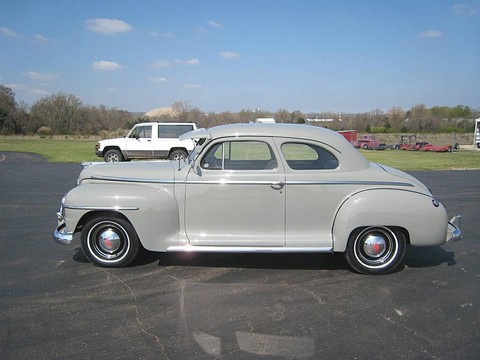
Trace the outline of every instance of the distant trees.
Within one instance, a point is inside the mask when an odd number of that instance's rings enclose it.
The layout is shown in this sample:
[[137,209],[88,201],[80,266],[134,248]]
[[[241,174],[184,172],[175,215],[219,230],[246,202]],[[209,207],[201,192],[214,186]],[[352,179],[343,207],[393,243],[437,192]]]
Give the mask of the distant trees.
[[8,134],[12,133],[17,134],[26,134],[28,131],[29,116],[26,109],[28,107],[23,103],[18,104],[15,99],[15,94],[11,88],[1,85],[0,86],[0,134]]
[[273,117],[279,123],[306,123],[308,119],[329,119],[329,122],[311,122],[310,124],[337,130],[353,129],[361,132],[388,133],[411,132],[473,132],[474,123],[471,119],[480,118],[480,112],[461,105],[453,107],[439,106],[428,108],[422,104],[416,105],[406,111],[398,107],[394,107],[386,112],[380,109],[375,109],[369,112],[353,114],[321,113],[303,113],[297,110],[292,112],[282,108],[275,112],[258,109],[244,109],[237,113],[225,111],[218,113],[212,112],[206,113],[195,107],[189,101],[178,101],[171,105],[172,113],[163,115],[154,119],[144,117],[121,110],[109,108],[102,105],[98,107],[85,105],[78,97],[70,94],[60,93],[44,97],[35,102],[29,109],[26,103],[17,103],[13,89],[0,84],[0,134],[15,134],[70,135],[101,135],[102,137],[119,134],[132,127],[137,122],[154,120],[165,121],[169,120],[195,122],[201,127],[210,127],[224,124],[253,122],[258,118]]

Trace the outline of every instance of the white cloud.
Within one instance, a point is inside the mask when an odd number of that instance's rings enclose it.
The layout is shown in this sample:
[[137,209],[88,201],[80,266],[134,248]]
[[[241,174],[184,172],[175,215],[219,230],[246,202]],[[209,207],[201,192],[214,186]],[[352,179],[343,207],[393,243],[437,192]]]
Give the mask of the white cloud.
[[26,88],[26,85],[24,84],[19,83],[21,84],[12,83],[14,84],[5,84],[5,86],[12,89],[13,90],[22,90]]
[[28,78],[32,80],[40,80],[44,81],[47,80],[51,80],[57,78],[58,76],[57,74],[49,73],[43,73],[31,71],[24,73],[22,73],[23,76]]
[[121,88],[115,87],[111,87],[107,89],[108,92],[117,93],[122,91]]
[[224,26],[219,23],[215,21],[211,20],[207,21],[209,25],[215,28],[224,28],[222,27]]
[[93,61],[92,67],[93,69],[103,71],[110,71],[122,69],[122,66],[119,64],[115,62],[105,61],[95,61],[94,63]]
[[478,10],[475,4],[471,3],[458,3],[460,4],[455,4],[453,7],[454,12],[456,15],[465,16],[474,16],[478,14]]
[[152,62],[148,65],[148,66],[155,69],[158,68],[163,68],[172,66],[171,62],[167,60],[157,60]]
[[157,37],[170,38],[174,38],[175,36],[175,34],[171,32],[162,32],[152,31],[151,30],[150,35]]
[[129,32],[133,30],[133,27],[129,24],[121,20],[115,19],[97,18],[93,18],[95,19],[90,19],[85,21],[86,28],[92,31],[108,35],[113,35],[113,34]]
[[30,94],[36,97],[41,97],[48,96],[50,93],[48,91],[41,89],[31,89],[30,91],[29,89],[29,94]]
[[188,89],[198,89],[202,87],[201,85],[195,84],[185,84],[184,83],[183,88]]
[[178,64],[191,66],[196,65],[198,65],[200,62],[200,60],[195,58],[191,58],[193,59],[185,60],[174,60],[174,62]]
[[40,43],[45,43],[51,41],[48,38],[40,34],[35,34],[34,37],[35,42]]
[[240,54],[236,52],[230,51],[223,51],[219,52],[219,54],[222,58],[227,59],[234,59],[240,56]]
[[4,27],[0,27],[0,34],[2,34],[9,37],[16,38],[22,38],[23,36],[17,33],[16,33],[12,30],[8,28]]
[[429,30],[419,34],[419,37],[422,38],[439,38],[443,36],[443,34],[441,31],[433,30]]
[[156,78],[149,78],[148,80],[149,82],[153,82],[160,83],[165,82],[168,80],[164,77],[158,77]]

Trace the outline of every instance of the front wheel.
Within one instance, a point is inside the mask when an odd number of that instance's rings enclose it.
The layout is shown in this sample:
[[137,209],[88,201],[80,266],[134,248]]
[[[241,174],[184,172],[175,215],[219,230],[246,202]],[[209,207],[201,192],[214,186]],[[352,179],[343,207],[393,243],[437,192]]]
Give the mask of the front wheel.
[[354,231],[350,237],[345,255],[347,261],[354,270],[362,274],[384,274],[392,271],[400,265],[404,257],[406,246],[406,241],[405,236],[402,232],[393,230],[387,227],[379,226],[374,226]]
[[104,161],[107,162],[119,162],[123,161],[123,157],[121,152],[119,150],[115,149],[111,149],[107,151],[104,156]]
[[106,267],[122,267],[131,263],[136,257],[140,248],[140,243],[135,230],[131,224],[126,220],[112,216],[103,216],[94,218],[87,222],[83,228],[81,237],[82,249],[86,257],[95,265]]

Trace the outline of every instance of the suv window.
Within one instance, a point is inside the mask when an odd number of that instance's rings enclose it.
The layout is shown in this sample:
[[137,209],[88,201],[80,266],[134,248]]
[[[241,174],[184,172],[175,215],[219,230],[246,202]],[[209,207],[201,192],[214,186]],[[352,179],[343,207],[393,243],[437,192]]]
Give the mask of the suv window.
[[163,125],[158,125],[158,137],[161,138],[177,138],[185,133],[186,133],[193,130],[193,125],[167,125],[161,124]]
[[152,136],[152,126],[138,126],[132,131],[129,137],[132,138],[151,138]]
[[217,143],[210,148],[202,160],[201,165],[204,169],[221,170],[271,170],[277,168],[277,161],[269,145],[266,143],[258,141],[234,141],[230,142]]
[[338,159],[331,153],[327,150],[319,146],[310,144],[300,143],[284,143],[281,148],[286,161],[289,167],[294,170],[321,170],[336,169],[339,165]]

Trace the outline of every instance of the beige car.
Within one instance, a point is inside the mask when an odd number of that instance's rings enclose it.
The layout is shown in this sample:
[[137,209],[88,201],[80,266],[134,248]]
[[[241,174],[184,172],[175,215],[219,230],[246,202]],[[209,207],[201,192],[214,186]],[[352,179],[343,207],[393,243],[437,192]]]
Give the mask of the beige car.
[[392,271],[402,262],[407,244],[418,246],[442,245],[447,241],[461,239],[458,214],[449,223],[444,206],[435,199],[425,185],[406,173],[381,165],[370,163],[339,134],[323,128],[305,125],[269,124],[237,124],[195,130],[183,135],[179,139],[194,139],[197,145],[186,160],[95,164],[84,169],[78,180],[78,185],[63,197],[54,239],[64,244],[72,243],[76,232],[80,233],[82,248],[87,258],[96,265],[110,267],[125,266],[132,262],[142,249],[161,252],[210,252],[323,253],[342,252],[354,271],[367,274],[380,274]]

